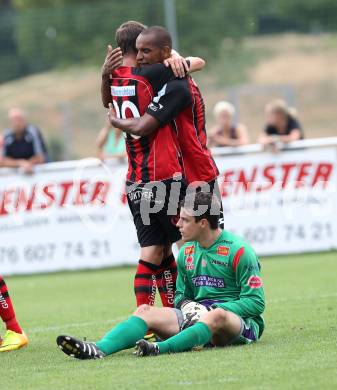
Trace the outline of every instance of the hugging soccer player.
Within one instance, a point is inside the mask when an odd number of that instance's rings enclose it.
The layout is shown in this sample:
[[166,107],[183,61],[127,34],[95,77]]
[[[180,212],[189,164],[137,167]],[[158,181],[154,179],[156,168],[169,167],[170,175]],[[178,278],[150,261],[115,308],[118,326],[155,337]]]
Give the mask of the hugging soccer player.
[[0,336],[0,352],[6,352],[16,350],[25,346],[29,343],[27,337],[22,330],[16,318],[12,302],[10,297],[8,291],[6,284],[2,276],[0,274],[0,316],[5,324],[7,329],[2,339]]
[[[96,342],[81,341],[73,337],[61,335],[57,339],[58,346],[66,354],[77,359],[97,359],[136,346],[136,356],[149,356],[186,351],[202,346],[213,346],[222,347],[235,344],[247,344],[258,341],[264,330],[264,322],[262,316],[265,306],[265,301],[258,258],[252,247],[240,237],[219,228],[219,215],[213,211],[218,209],[216,196],[209,193],[200,192],[186,197],[180,212],[180,218],[177,225],[186,243],[180,250],[178,258],[178,274],[174,308],[165,307],[161,308],[145,305],[138,307],[131,317],[117,325],[102,338]],[[163,341],[152,343],[143,339],[149,330],[159,336]]]
[[[134,288],[137,306],[144,304],[154,304],[155,300],[156,288],[158,288],[163,306],[172,307],[173,303],[176,278],[176,262],[172,252],[172,243],[177,242],[181,237],[175,223],[177,211],[169,212],[170,198],[182,199],[180,194],[184,193],[185,183],[177,142],[177,137],[171,122],[160,127],[159,131],[134,136],[126,133],[126,147],[128,158],[128,170],[126,179],[128,204],[133,217],[141,250],[134,282]],[[159,95],[167,81],[177,79],[171,68],[165,66],[162,62],[170,59],[171,51],[171,44],[170,37],[162,34],[163,44],[161,48],[156,48],[157,62],[151,65],[137,67],[137,51],[136,42],[146,27],[141,24],[133,21],[124,23],[117,29],[116,38],[118,46],[122,49],[123,59],[123,65],[119,67],[118,56],[118,51],[109,50],[102,69],[102,82],[101,89],[103,106],[113,105],[116,114],[125,118],[142,116],[153,99]],[[164,205],[159,212],[149,214],[150,223],[146,224],[143,220],[141,208],[144,203],[152,209],[155,202]],[[160,191],[156,191],[156,184],[164,185],[165,189],[163,196],[159,196]],[[193,68],[193,58],[190,58],[190,72]],[[201,61],[195,61],[196,65]]]

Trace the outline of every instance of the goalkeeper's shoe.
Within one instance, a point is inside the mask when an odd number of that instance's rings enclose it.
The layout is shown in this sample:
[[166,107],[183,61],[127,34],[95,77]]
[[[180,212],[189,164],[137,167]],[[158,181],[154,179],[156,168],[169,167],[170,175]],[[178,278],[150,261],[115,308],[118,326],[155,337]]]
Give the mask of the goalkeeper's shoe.
[[136,344],[136,349],[134,353],[135,355],[139,357],[148,356],[155,356],[159,355],[159,348],[157,344],[149,342],[143,339],[140,339]]
[[28,339],[25,333],[17,333],[11,330],[7,330],[0,343],[0,352],[6,352],[21,349],[19,348],[25,347],[28,343]]
[[60,349],[66,354],[71,357],[83,360],[92,359],[101,359],[106,355],[92,342],[88,342],[79,340],[73,337],[61,335],[57,337],[56,342]]

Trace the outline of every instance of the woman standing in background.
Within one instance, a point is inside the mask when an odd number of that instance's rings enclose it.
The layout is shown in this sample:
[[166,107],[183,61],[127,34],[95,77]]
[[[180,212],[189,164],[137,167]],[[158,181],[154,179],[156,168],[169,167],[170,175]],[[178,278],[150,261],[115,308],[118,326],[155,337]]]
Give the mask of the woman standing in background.
[[233,146],[232,147],[245,145],[249,143],[249,139],[247,130],[246,126],[240,123],[236,124],[233,121],[235,113],[235,108],[231,103],[224,101],[220,101],[214,106],[213,113],[216,120],[216,124],[211,130],[209,136],[209,147]]

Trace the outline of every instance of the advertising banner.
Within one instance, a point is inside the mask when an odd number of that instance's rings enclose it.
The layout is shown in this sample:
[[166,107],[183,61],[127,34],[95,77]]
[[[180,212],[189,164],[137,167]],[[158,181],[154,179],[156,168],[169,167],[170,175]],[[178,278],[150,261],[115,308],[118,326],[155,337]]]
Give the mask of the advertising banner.
[[[139,247],[136,232],[128,206],[124,189],[126,165],[115,162],[103,164],[93,158],[79,161],[49,164],[38,168],[34,175],[24,175],[11,171],[0,175],[0,274],[5,275],[104,267],[126,264],[136,264],[139,257]],[[337,248],[337,171],[336,152],[335,148],[326,148],[288,151],[276,154],[262,153],[215,157],[220,171],[219,184],[223,203],[225,228],[244,237],[252,244],[258,255],[271,255],[330,250]]]

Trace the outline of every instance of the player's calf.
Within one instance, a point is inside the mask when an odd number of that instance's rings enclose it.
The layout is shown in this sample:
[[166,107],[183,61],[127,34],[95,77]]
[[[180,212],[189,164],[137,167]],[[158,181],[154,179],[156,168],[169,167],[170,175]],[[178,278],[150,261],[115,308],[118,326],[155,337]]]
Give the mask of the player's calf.
[[179,325],[177,313],[177,309],[163,307],[159,308],[148,305],[142,305],[136,309],[133,315],[142,319],[147,325],[149,330],[155,333],[160,339],[165,339],[174,335],[179,332]]

